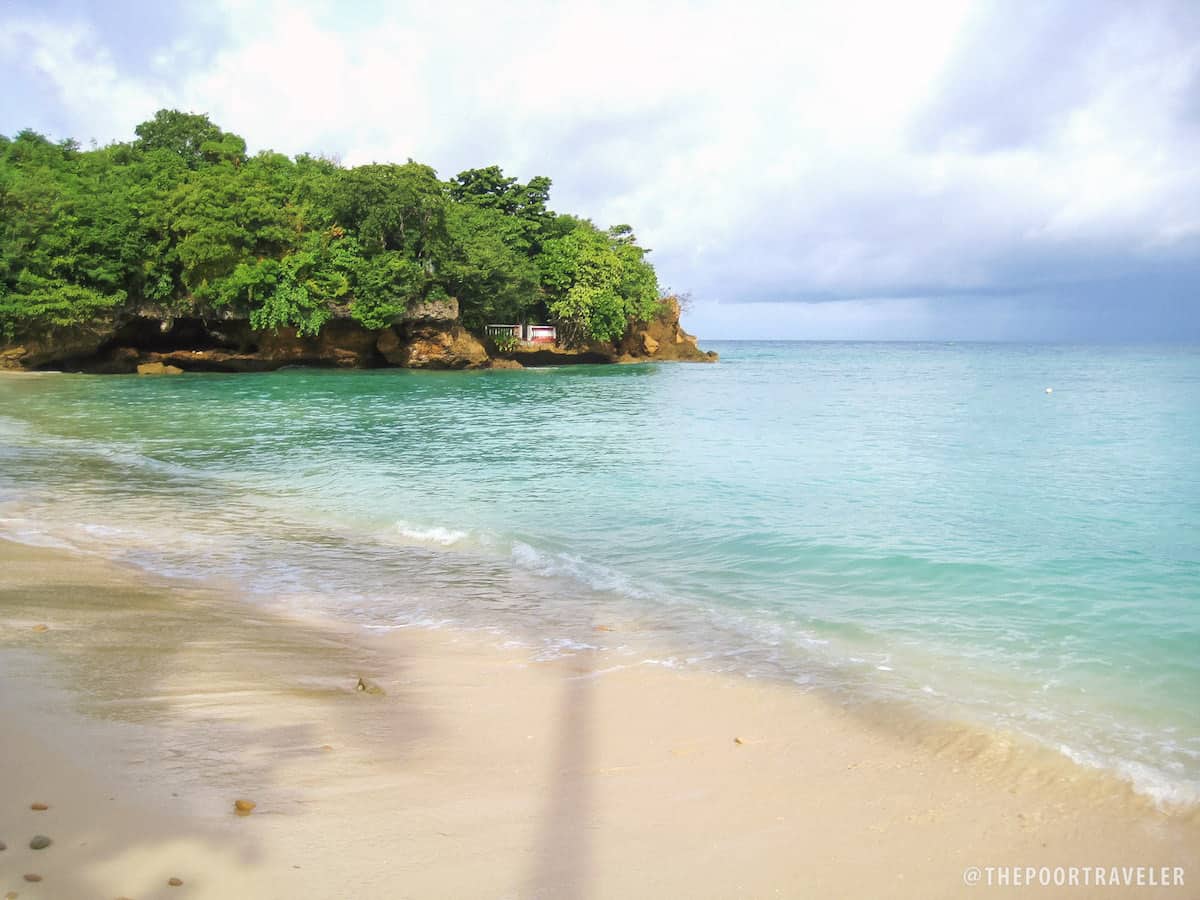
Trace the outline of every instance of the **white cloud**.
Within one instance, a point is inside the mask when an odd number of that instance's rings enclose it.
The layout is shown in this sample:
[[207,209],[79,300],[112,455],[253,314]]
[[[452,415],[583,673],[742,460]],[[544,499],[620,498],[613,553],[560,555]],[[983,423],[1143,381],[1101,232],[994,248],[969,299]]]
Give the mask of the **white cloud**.
[[[498,163],[517,176],[551,175],[556,206],[609,222],[631,222],[654,253],[664,281],[708,301],[925,296],[1018,290],[1195,258],[1200,236],[1200,18],[1186,2],[1018,5],[952,0],[899,4],[868,2],[460,3],[354,6],[329,2],[224,0],[208,12],[227,23],[231,37],[198,67],[152,83],[144,73],[123,73],[78,23],[29,24],[17,39],[5,28],[0,57],[28,50],[15,42],[29,40],[81,133],[121,138],[160,104],[206,111],[255,147],[339,154],[348,163],[414,157],[448,175],[468,166]],[[802,316],[879,314],[881,300]],[[165,48],[156,73],[187,54]],[[911,320],[928,307],[888,303]]]
[[[84,22],[53,23],[32,18],[0,20],[0,60],[19,60],[30,73],[44,79],[54,86],[60,104],[75,127],[72,137],[81,140],[93,139],[110,140],[116,132],[127,138],[136,124],[148,118],[146,111],[159,108],[163,94],[153,87],[123,76],[108,49],[97,41],[94,32]],[[14,123],[14,132],[31,123]]]

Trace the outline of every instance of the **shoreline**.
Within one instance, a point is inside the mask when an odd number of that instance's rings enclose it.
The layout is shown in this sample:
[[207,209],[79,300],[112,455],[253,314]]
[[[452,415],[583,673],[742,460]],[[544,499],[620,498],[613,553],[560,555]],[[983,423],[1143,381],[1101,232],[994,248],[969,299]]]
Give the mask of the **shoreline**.
[[[171,876],[185,880],[179,896],[770,896],[960,896],[966,866],[1164,865],[1199,874],[1200,823],[1195,812],[1164,815],[1114,777],[992,735],[953,728],[910,731],[789,686],[710,673],[643,666],[616,669],[602,651],[538,663],[524,650],[478,634],[410,628],[377,633],[335,622],[287,618],[216,590],[139,574],[102,561],[0,541],[0,709],[7,726],[0,809],[0,887],[23,896],[158,896]],[[43,852],[24,847],[32,828],[56,840]],[[259,804],[249,817],[234,817],[231,803],[243,797]],[[1167,887],[1139,889],[1138,895],[1182,896]],[[21,882],[24,871],[44,875],[39,885]],[[1081,889],[1038,888],[1081,897]]]

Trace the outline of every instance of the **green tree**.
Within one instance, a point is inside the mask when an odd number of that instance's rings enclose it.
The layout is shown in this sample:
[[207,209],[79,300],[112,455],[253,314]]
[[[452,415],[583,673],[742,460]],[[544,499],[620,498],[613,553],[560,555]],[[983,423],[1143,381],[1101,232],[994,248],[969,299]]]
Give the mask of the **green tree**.
[[539,251],[546,227],[554,217],[547,207],[552,181],[546,177],[538,175],[522,186],[516,178],[505,177],[500,166],[464,170],[449,182],[449,193],[454,202],[504,214],[511,224],[502,232],[506,242],[515,249],[533,256]]
[[368,327],[381,328],[404,316],[414,301],[455,296],[467,325],[548,317],[557,320],[571,341],[610,340],[622,333],[629,319],[652,315],[658,291],[654,274],[628,225],[601,232],[588,222],[549,211],[550,179],[539,176],[522,183],[495,166],[466,170],[444,183],[430,167],[413,162],[344,168],[333,160],[303,154],[293,159],[267,150],[249,157],[243,138],[222,130],[205,115],[162,109],[136,128],[136,140],[84,150],[73,140],[55,141],[29,130],[0,139],[0,332],[6,338],[103,317],[145,314],[206,317],[218,312],[248,318],[255,328],[291,327],[313,335],[332,317],[350,315]]
[[561,236],[549,239],[538,261],[550,316],[558,322],[561,339],[570,344],[616,340],[624,333],[630,321],[647,321],[660,309],[657,279],[653,269],[644,259],[646,251],[637,245],[632,232],[624,225],[603,233],[589,222],[573,219],[571,229]]
[[[241,153],[245,153],[245,143],[235,136],[226,134],[203,114],[186,113],[175,109],[162,109],[155,114],[154,118],[135,127],[137,138],[134,146],[141,152],[163,151],[179,156],[189,168],[196,168],[209,161],[212,156],[219,156],[218,148],[233,147],[225,142],[227,137],[241,143]],[[206,145],[210,145],[208,153],[204,152]]]
[[456,253],[444,268],[444,279],[448,292],[458,298],[464,323],[477,330],[492,322],[514,322],[525,318],[540,301],[539,274],[536,262],[516,246],[520,243],[512,239],[512,231],[521,229],[519,224],[495,209],[456,203],[448,211],[447,226]]

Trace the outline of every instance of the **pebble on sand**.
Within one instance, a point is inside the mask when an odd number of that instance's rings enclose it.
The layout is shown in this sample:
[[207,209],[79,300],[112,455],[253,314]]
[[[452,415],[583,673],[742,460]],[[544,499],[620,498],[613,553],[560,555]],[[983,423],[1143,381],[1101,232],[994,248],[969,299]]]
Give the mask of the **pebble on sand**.
[[38,874],[32,873],[26,873],[23,877],[26,882],[34,883],[42,881],[42,876]]
[[320,749],[325,752],[333,751],[333,746],[326,744],[327,745],[322,745]]
[[49,807],[46,803],[36,802],[30,805],[30,809],[34,811],[45,811],[49,809]]
[[3,851],[7,849],[7,848],[6,844],[2,841],[0,841],[0,851]]
[[167,884],[174,887],[183,886],[183,880],[177,877],[173,877],[167,880]]
[[376,684],[370,681],[365,679],[360,676],[355,689],[359,692],[363,692],[371,694],[383,694],[384,690]]
[[39,624],[32,627],[33,632],[44,632],[49,630],[49,626],[43,624]]
[[29,845],[32,850],[39,850],[47,848],[52,844],[52,840],[48,837],[43,835],[35,835],[31,840]]
[[11,891],[5,894],[5,900],[16,900],[20,896],[16,891]]
[[740,745],[742,745],[746,742],[740,737],[735,737],[734,739],[734,743]]
[[256,807],[256,803],[253,801],[243,799],[239,799],[234,802],[235,811],[238,816],[248,816]]

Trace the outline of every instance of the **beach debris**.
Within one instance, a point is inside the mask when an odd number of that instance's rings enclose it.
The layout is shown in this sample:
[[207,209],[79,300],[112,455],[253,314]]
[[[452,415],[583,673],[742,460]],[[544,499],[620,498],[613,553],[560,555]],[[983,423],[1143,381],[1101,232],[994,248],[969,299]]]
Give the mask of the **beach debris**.
[[254,801],[243,799],[234,800],[235,813],[240,816],[248,816],[257,807]]
[[32,631],[39,633],[45,632],[49,630],[49,626],[45,624],[37,624],[32,627]]
[[611,632],[614,630],[612,627],[604,625],[594,625],[594,631],[599,632]]
[[24,880],[31,883],[36,883],[42,881],[42,876],[38,874],[34,873],[27,873],[23,875]]
[[1044,391],[1047,394],[1052,394],[1053,392],[1053,388],[1051,387],[1046,387]]
[[360,676],[357,680],[356,691],[372,694],[383,694],[384,690],[376,684]]
[[31,840],[29,845],[32,850],[39,850],[47,848],[52,844],[52,840],[48,837],[44,835],[35,835]]
[[47,804],[40,802],[36,802],[31,804],[30,809],[34,811],[45,811],[49,809],[49,807]]
[[183,880],[177,877],[170,877],[167,882],[168,886],[177,887],[183,885]]

